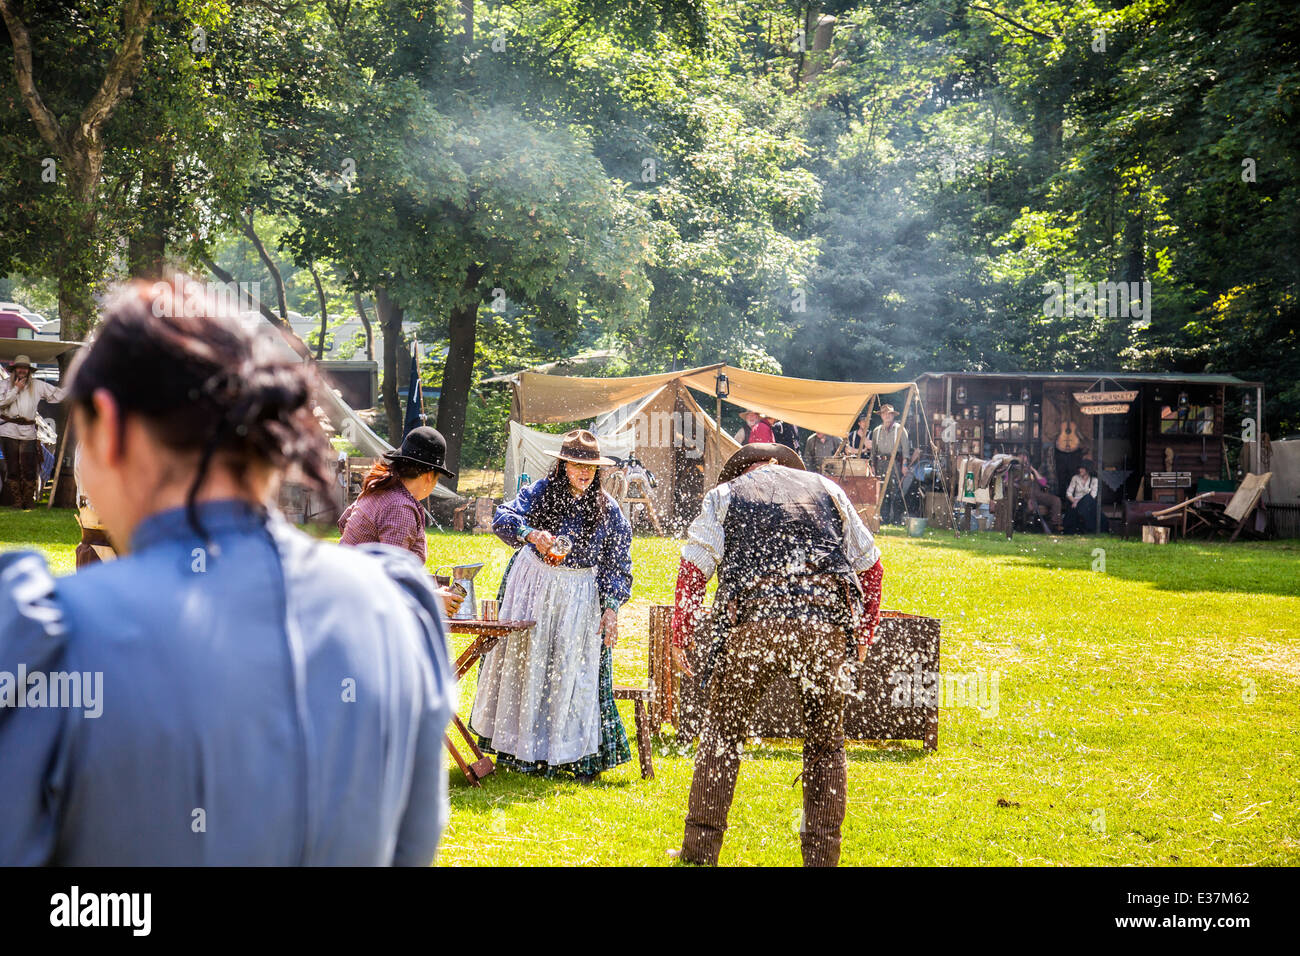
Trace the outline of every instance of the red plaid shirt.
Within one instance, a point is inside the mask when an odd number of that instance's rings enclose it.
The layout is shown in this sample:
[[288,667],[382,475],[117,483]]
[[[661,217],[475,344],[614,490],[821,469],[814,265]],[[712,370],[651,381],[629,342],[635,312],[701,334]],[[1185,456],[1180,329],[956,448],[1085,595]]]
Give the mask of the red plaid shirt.
[[422,563],[426,561],[427,551],[423,508],[402,483],[398,482],[383,489],[363,494],[347,508],[339,520],[342,533],[341,542],[346,545],[356,545],[364,543],[382,543],[396,546],[413,552]]

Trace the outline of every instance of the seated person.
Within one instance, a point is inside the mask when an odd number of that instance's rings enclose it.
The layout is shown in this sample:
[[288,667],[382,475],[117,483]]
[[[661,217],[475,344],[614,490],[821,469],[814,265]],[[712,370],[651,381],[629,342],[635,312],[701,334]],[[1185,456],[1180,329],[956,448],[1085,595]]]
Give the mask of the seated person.
[[835,438],[824,434],[820,432],[816,432],[808,438],[805,444],[803,457],[806,469],[821,474],[824,462],[836,455],[839,450],[839,441]]
[[1080,534],[1094,532],[1097,527],[1098,481],[1092,460],[1085,459],[1071,480],[1067,490],[1067,498],[1069,505],[1063,520],[1065,534]]

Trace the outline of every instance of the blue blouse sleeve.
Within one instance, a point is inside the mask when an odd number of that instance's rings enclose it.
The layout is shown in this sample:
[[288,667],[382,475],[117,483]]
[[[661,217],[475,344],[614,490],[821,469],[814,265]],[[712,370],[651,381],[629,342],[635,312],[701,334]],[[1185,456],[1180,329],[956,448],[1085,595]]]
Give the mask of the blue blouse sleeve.
[[520,531],[528,525],[527,516],[548,484],[548,479],[544,477],[522,488],[513,500],[499,505],[495,512],[492,527],[493,532],[503,541],[512,547],[520,547]]
[[630,599],[633,581],[631,555],[632,531],[628,521],[616,504],[607,499],[605,517],[606,533],[603,537],[600,556],[597,565],[597,583],[602,607],[613,601],[621,605]]
[[20,673],[50,673],[63,669],[67,636],[61,611],[56,604],[55,586],[42,556],[19,552],[0,556],[0,675],[0,768],[0,866],[47,865],[55,853],[68,765],[67,751],[73,711],[63,707],[16,707],[17,694],[27,694],[27,687],[18,687],[14,676]]

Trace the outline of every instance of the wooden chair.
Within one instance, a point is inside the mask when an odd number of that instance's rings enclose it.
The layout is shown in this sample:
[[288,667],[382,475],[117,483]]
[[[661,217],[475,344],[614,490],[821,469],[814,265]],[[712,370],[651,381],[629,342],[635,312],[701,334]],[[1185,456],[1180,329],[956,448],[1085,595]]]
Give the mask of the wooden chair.
[[1247,474],[1226,506],[1217,505],[1210,501],[1216,493],[1206,491],[1179,504],[1151,514],[1147,523],[1165,525],[1178,529],[1183,538],[1202,529],[1211,537],[1220,532],[1231,532],[1229,542],[1234,541],[1253,517],[1272,476],[1271,472],[1260,474]]
[[1271,472],[1259,474],[1247,474],[1227,505],[1220,510],[1218,506],[1207,504],[1197,509],[1200,520],[1208,529],[1210,536],[1231,530],[1230,542],[1235,540],[1253,518],[1271,478]]
[[1206,492],[1164,509],[1152,512],[1147,516],[1145,524],[1169,527],[1178,533],[1180,537],[1186,538],[1188,532],[1206,523],[1193,508],[1197,503],[1212,496],[1213,492]]
[[638,754],[642,779],[654,779],[650,722],[646,706],[653,698],[653,691],[649,688],[637,688],[628,686],[616,685],[614,689],[614,700],[630,700],[634,702],[635,725]]
[[644,505],[648,517],[657,535],[663,536],[664,532],[654,503],[650,496],[647,480],[640,476],[632,476],[627,479],[626,492],[621,500],[630,506],[637,504]]

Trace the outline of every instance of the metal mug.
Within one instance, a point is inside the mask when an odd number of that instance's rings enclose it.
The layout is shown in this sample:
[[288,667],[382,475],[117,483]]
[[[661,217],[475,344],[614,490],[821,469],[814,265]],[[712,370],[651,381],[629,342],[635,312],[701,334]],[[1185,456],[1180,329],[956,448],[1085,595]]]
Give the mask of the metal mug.
[[499,620],[500,605],[497,600],[484,599],[481,603],[481,620],[494,622]]

